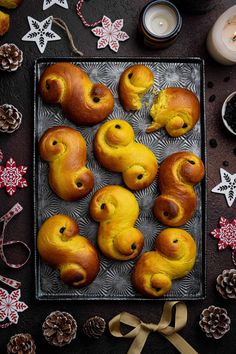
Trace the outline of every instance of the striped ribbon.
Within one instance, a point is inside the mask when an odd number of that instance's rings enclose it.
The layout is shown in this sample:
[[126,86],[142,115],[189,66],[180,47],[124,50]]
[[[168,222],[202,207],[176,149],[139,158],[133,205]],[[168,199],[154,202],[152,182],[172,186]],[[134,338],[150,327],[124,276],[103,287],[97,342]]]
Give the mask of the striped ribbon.
[[[20,268],[25,265],[28,261],[31,255],[31,251],[27,244],[21,241],[12,241],[4,242],[5,232],[6,227],[12,218],[23,210],[22,206],[18,203],[16,203],[7,213],[0,218],[0,222],[3,222],[2,233],[1,231],[0,238],[0,258],[8,267],[17,269]],[[4,246],[14,245],[12,244],[20,244],[27,249],[28,253],[28,255],[26,259],[23,263],[12,263],[8,262],[4,252]],[[15,280],[0,275],[0,281],[8,285],[13,288],[18,289],[21,285],[21,283]]]
[[82,6],[84,2],[84,0],[79,0],[76,6],[76,11],[82,22],[86,27],[94,27],[101,23],[102,21],[102,19],[99,20],[93,23],[88,23],[84,17],[81,11]]

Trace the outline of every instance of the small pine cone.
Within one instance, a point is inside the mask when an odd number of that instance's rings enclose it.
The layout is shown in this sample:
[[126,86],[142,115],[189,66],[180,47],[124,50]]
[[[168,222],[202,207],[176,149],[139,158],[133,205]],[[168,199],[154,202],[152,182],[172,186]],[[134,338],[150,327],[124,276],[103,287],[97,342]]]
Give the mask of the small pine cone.
[[65,312],[55,311],[48,315],[44,322],[42,327],[43,329],[43,334],[45,338],[49,344],[61,347],[68,344],[76,337],[77,329],[77,324],[74,318],[69,313]]
[[223,308],[217,307],[216,307],[212,305],[206,309],[203,310],[200,316],[200,320],[199,324],[201,328],[205,333],[207,337],[210,337],[216,339],[220,339],[224,334],[230,330],[230,325],[231,321],[227,313],[227,310]]
[[0,106],[0,132],[11,133],[12,133],[20,127],[22,120],[22,115],[18,110],[17,108],[12,105],[8,104],[3,104],[5,105]]
[[104,319],[98,316],[94,316],[94,317],[88,319],[83,325],[83,330],[84,334],[90,338],[94,338],[96,339],[102,336],[104,332],[106,327],[106,323]]
[[35,354],[36,352],[36,347],[34,341],[31,336],[30,334],[26,333],[19,333],[21,334],[17,334],[11,337],[7,345],[7,353],[10,354]]
[[12,43],[10,44],[7,43],[1,46],[0,47],[0,70],[5,71],[15,71],[22,65],[23,59],[23,53],[16,45]]
[[216,280],[216,288],[223,298],[228,299],[236,299],[236,269],[232,269],[228,270],[224,270],[220,275],[219,274]]

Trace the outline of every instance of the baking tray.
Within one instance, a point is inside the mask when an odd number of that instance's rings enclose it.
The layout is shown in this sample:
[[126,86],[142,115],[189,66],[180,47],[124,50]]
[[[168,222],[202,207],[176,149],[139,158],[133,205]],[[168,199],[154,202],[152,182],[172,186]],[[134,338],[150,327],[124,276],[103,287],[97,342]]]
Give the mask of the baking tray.
[[[96,246],[96,237],[98,224],[91,219],[88,210],[89,203],[95,191],[106,185],[113,184],[123,185],[120,174],[107,171],[100,166],[94,157],[92,144],[95,133],[102,123],[92,127],[79,127],[65,119],[59,106],[47,105],[42,101],[38,92],[38,83],[41,75],[47,66],[57,62],[66,61],[79,66],[87,73],[93,82],[102,82],[110,88],[115,98],[115,107],[113,112],[107,119],[123,119],[127,121],[133,126],[137,141],[146,145],[153,151],[158,158],[159,164],[169,155],[178,151],[191,151],[200,156],[206,166],[205,141],[204,62],[199,58],[88,58],[40,58],[35,63],[34,92],[34,189],[34,222],[36,298],[42,300],[149,300],[142,295],[136,292],[131,282],[130,277],[135,261],[119,262],[109,260],[100,254],[100,270],[96,279],[88,286],[78,290],[65,285],[60,279],[58,271],[45,264],[40,258],[37,252],[36,245],[37,233],[43,221],[54,214],[63,213],[71,216],[78,222],[81,235],[87,236]],[[153,88],[146,94],[143,101],[143,107],[140,111],[128,113],[123,110],[118,99],[118,84],[120,76],[125,68],[136,63],[141,63],[147,66],[153,71],[155,78],[154,88],[156,92],[168,86],[186,87],[196,93],[200,101],[201,107],[201,116],[194,129],[183,136],[176,138],[169,137],[163,129],[151,134],[146,134],[145,129],[150,123],[149,111],[153,98]],[[38,140],[50,126],[66,125],[78,129],[86,140],[88,150],[87,154],[88,166],[93,172],[95,177],[95,185],[93,190],[82,200],[75,202],[66,202],[57,197],[51,190],[48,184],[48,165],[40,159],[38,152]],[[172,289],[164,296],[152,301],[163,300],[196,300],[205,298],[206,287],[205,270],[205,241],[206,219],[206,190],[204,181],[195,188],[197,195],[197,208],[193,217],[183,228],[194,236],[197,244],[197,256],[194,268],[186,277],[174,281]],[[140,213],[135,226],[143,232],[145,239],[143,252],[151,250],[157,235],[164,227],[153,217],[152,206],[158,194],[157,178],[148,188],[134,193],[139,203]]]

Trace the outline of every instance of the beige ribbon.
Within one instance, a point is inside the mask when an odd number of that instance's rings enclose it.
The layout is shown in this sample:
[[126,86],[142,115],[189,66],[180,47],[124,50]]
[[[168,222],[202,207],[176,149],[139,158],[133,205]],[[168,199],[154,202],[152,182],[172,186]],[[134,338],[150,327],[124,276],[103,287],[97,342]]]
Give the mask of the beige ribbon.
[[[165,302],[162,315],[159,324],[150,323],[146,323],[142,322],[139,318],[133,315],[126,312],[122,312],[110,320],[109,325],[109,329],[111,334],[116,337],[123,338],[134,338],[132,343],[127,354],[140,354],[150,333],[153,332],[157,332],[162,335],[175,346],[175,348],[179,350],[180,353],[185,354],[198,354],[177,332],[182,329],[186,325],[187,321],[187,307],[185,303],[177,301],[173,301],[169,302]],[[122,323],[129,326],[134,327],[131,331],[124,335],[121,332],[120,328]],[[175,306],[174,327],[169,325],[172,321],[172,311]]]

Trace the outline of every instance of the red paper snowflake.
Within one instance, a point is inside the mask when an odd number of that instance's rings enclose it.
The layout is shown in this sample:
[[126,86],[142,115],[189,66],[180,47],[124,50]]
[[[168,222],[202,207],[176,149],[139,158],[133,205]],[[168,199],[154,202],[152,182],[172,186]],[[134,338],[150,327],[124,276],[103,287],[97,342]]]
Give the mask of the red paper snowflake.
[[10,295],[5,289],[1,288],[0,289],[0,322],[5,321],[3,320],[9,319],[10,323],[12,323],[17,324],[18,322],[19,317],[18,312],[22,312],[28,308],[28,307],[24,302],[20,302],[19,300],[21,296],[21,292],[20,289],[13,291]]
[[2,166],[0,166],[0,188],[2,188],[6,187],[7,194],[8,193],[11,197],[15,192],[17,187],[18,187],[22,188],[27,187],[27,182],[22,176],[26,173],[27,169],[27,167],[23,166],[16,167],[16,162],[12,159],[14,158],[10,158],[6,163],[6,167]]
[[100,49],[105,48],[108,44],[110,48],[110,49],[116,52],[118,51],[119,47],[119,41],[124,41],[128,39],[129,37],[126,32],[122,31],[121,30],[123,26],[123,19],[120,19],[116,20],[113,24],[111,21],[108,17],[104,16],[103,17],[101,23],[102,23],[102,27],[96,27],[92,30],[93,34],[99,37],[100,37],[97,44],[97,48]]
[[224,250],[227,246],[229,246],[233,249],[232,255],[232,259],[234,264],[236,265],[235,256],[234,256],[236,249],[236,219],[235,219],[230,223],[226,218],[222,217],[221,217],[219,222],[220,228],[217,228],[210,232],[211,235],[215,238],[219,239],[218,245],[218,249],[220,250]]

